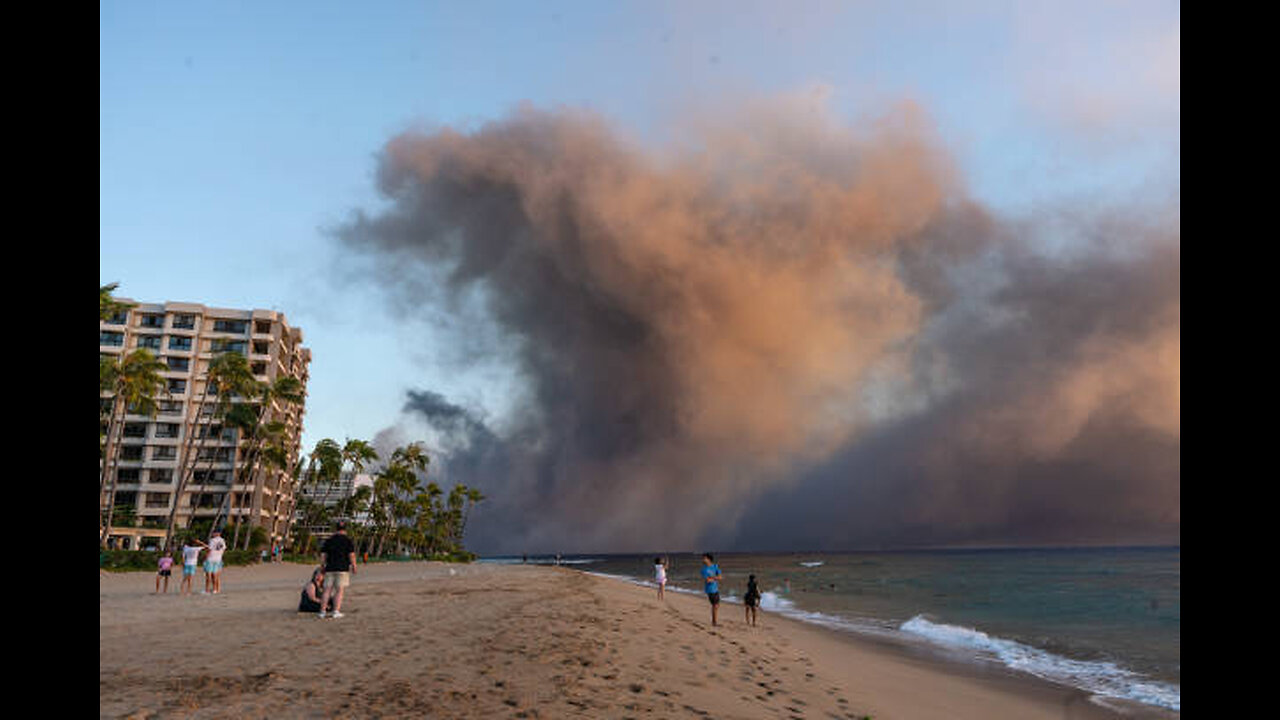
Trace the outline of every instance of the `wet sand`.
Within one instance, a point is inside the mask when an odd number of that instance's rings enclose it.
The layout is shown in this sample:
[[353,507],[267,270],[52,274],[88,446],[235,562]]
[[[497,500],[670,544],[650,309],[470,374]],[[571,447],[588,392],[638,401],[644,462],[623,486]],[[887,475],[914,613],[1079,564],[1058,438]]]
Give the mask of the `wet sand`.
[[741,605],[722,604],[719,627],[712,628],[707,603],[700,597],[669,592],[662,602],[651,589],[558,567],[413,562],[362,565],[348,589],[341,620],[296,613],[299,591],[311,572],[307,565],[275,564],[225,569],[222,595],[177,596],[175,577],[167,595],[154,595],[154,573],[100,574],[100,717],[263,718],[325,717],[346,718],[430,717],[435,718],[654,718],[677,717],[752,718],[1060,718],[1177,717],[1176,713],[1144,708],[1100,706],[1081,692],[1001,671],[964,665],[763,613],[758,628],[745,625]]

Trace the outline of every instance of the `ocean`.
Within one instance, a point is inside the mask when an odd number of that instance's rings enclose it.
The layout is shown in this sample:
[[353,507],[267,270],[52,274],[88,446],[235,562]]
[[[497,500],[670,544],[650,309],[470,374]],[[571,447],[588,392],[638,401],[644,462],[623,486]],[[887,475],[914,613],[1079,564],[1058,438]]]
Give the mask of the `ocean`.
[[[1101,696],[1132,700],[1180,712],[1180,548],[1075,548],[1071,549],[1007,549],[821,553],[726,553],[715,556],[725,578],[720,588],[724,601],[741,603],[749,574],[755,574],[762,593],[762,610],[846,632],[865,634],[928,646],[967,661],[995,663]],[[561,557],[561,563],[580,570],[652,586],[654,555],[574,555]],[[669,554],[669,590],[702,594],[700,554]],[[522,563],[522,557],[494,557],[483,562]],[[529,557],[528,562],[551,563],[554,557]]]

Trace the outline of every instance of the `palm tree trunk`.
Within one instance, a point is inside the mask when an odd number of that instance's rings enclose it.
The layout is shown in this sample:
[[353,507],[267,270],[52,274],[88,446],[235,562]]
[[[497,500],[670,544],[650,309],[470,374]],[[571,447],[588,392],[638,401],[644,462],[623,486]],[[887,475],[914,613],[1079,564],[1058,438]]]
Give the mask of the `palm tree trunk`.
[[[188,482],[188,468],[190,468],[190,475],[194,474],[196,459],[190,456],[202,413],[208,397],[207,383],[196,408],[195,417],[189,432],[184,433],[183,444],[183,449],[180,454],[178,482],[166,526],[166,532],[164,547],[169,548],[172,539],[177,510]],[[183,418],[183,427],[185,428],[187,418]],[[196,361],[198,365],[199,359],[197,354]],[[194,516],[194,507],[191,514]]]
[[100,546],[105,548],[110,532],[110,512],[104,524],[102,500],[109,486],[108,507],[114,500],[115,482],[116,474],[113,467],[115,454],[120,442],[118,437],[113,441],[113,437],[122,433],[124,421],[120,413],[124,403],[117,393],[117,397],[113,402],[113,408],[108,424],[108,430],[104,452],[102,475],[100,483],[100,510],[99,514],[100,530]]

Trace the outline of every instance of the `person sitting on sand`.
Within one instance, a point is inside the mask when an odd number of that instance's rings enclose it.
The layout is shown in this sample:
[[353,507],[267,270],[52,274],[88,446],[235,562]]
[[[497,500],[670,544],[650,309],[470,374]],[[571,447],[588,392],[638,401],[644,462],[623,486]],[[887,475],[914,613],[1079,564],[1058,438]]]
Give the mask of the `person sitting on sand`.
[[664,589],[667,582],[667,563],[665,559],[660,557],[655,557],[654,563],[655,579],[658,589],[658,599],[661,600],[664,598]]
[[167,594],[167,589],[173,563],[172,551],[165,551],[158,564],[158,573],[156,577],[156,593],[160,593],[161,582],[161,578],[163,578],[164,593]]
[[[320,601],[323,596],[325,575],[323,567],[317,567],[313,572],[310,580],[302,590],[298,608],[298,612],[319,612],[321,608]],[[331,599],[329,605],[331,607],[333,603]]]
[[756,581],[755,575],[751,574],[748,579],[747,590],[744,596],[744,605],[746,616],[746,620],[750,625],[755,626],[757,618],[757,610],[760,600],[760,595]]
[[704,553],[703,557],[704,567],[701,572],[704,579],[704,589],[711,605],[713,627],[718,624],[718,606],[720,598],[718,583],[722,578],[721,572],[711,553]]

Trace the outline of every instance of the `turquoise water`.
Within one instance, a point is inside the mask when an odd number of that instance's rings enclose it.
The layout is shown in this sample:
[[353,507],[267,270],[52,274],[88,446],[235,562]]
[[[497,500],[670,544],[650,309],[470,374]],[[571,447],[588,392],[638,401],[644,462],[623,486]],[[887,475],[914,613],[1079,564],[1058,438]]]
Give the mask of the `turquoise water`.
[[[722,596],[733,603],[744,593],[748,574],[755,574],[764,595],[763,609],[849,632],[875,634],[932,646],[975,659],[990,661],[1101,695],[1131,699],[1180,711],[1180,550],[1176,548],[1092,548],[843,553],[725,554],[716,556],[723,573]],[[583,571],[651,583],[653,554],[643,555],[566,556],[562,561]],[[669,575],[672,587],[701,594],[700,555],[672,554]],[[498,562],[519,562],[521,558],[493,558]],[[540,556],[530,562],[549,562]]]

